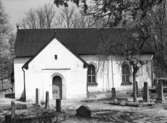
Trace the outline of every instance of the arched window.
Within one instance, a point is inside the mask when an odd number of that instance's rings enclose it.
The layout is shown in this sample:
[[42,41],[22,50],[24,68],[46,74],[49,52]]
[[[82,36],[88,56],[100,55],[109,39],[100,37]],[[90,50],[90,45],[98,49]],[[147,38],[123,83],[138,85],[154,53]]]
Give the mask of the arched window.
[[97,85],[96,80],[96,75],[95,66],[91,64],[88,66],[88,85]]
[[130,73],[130,68],[129,64],[128,64],[124,62],[122,65],[122,81],[121,85],[130,85],[131,84],[130,80],[130,76],[131,72]]

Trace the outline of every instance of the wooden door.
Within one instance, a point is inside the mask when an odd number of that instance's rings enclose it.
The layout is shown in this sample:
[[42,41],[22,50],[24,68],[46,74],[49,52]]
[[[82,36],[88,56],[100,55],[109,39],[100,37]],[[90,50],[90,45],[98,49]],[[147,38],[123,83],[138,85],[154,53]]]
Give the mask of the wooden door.
[[55,76],[53,79],[52,83],[52,87],[53,99],[62,99],[62,80],[60,76]]

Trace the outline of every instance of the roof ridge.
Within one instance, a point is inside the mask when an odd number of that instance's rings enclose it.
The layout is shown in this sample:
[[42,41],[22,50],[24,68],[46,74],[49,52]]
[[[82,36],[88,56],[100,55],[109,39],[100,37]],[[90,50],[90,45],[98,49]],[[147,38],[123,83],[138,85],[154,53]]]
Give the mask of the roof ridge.
[[90,28],[38,28],[24,29],[20,29],[20,28],[17,30],[86,30],[93,29],[97,30],[104,29],[128,29],[124,27],[106,27],[98,28],[92,27]]
[[55,28],[35,28],[33,29],[17,29],[20,30],[55,30]]

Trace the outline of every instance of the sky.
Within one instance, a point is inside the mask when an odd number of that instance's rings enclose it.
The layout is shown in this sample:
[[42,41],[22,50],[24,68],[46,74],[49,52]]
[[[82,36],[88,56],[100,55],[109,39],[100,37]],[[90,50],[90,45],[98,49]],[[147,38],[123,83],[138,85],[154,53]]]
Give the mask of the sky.
[[37,8],[47,3],[53,3],[54,0],[1,0],[4,7],[5,11],[7,14],[9,18],[9,21],[13,28],[16,28],[16,24],[20,24],[19,23],[23,18],[24,17],[26,12],[30,9],[33,8]]

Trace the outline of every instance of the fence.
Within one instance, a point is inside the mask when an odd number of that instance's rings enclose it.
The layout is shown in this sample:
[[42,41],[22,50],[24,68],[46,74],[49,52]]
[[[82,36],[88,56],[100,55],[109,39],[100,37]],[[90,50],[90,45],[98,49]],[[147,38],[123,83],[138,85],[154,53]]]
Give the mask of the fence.
[[42,109],[39,110],[38,108],[40,108],[38,106],[37,104],[38,109],[37,107],[37,110],[34,106],[33,110],[28,110],[27,108],[26,112],[24,112],[20,114],[16,114],[16,110],[17,106],[13,100],[11,103],[11,113],[10,115],[6,115],[5,118],[5,123],[53,123],[56,118],[56,121],[59,116],[59,113],[55,112],[57,111],[51,110],[46,109],[48,108]]
[[[56,100],[56,111],[52,111],[50,112],[48,111],[49,103],[49,92],[47,91],[46,93],[45,108],[40,111],[41,112],[37,112],[36,113],[36,109],[32,111],[29,111],[26,115],[26,113],[17,116],[15,113],[16,113],[16,106],[14,101],[11,102],[11,113],[10,115],[6,115],[5,118],[5,123],[53,123],[53,120],[56,120],[57,122],[58,117],[62,116],[60,115],[59,115],[61,111],[61,100],[59,99]],[[36,102],[36,106],[39,106],[39,99],[38,94],[39,92],[37,87],[35,94],[36,96],[35,98]],[[35,110],[35,113],[32,112],[34,112]]]
[[153,87],[155,87],[155,89],[158,84],[158,82],[162,82],[165,89],[166,87],[167,89],[167,78],[163,77],[164,78],[160,77],[162,78],[156,78],[153,82]]

